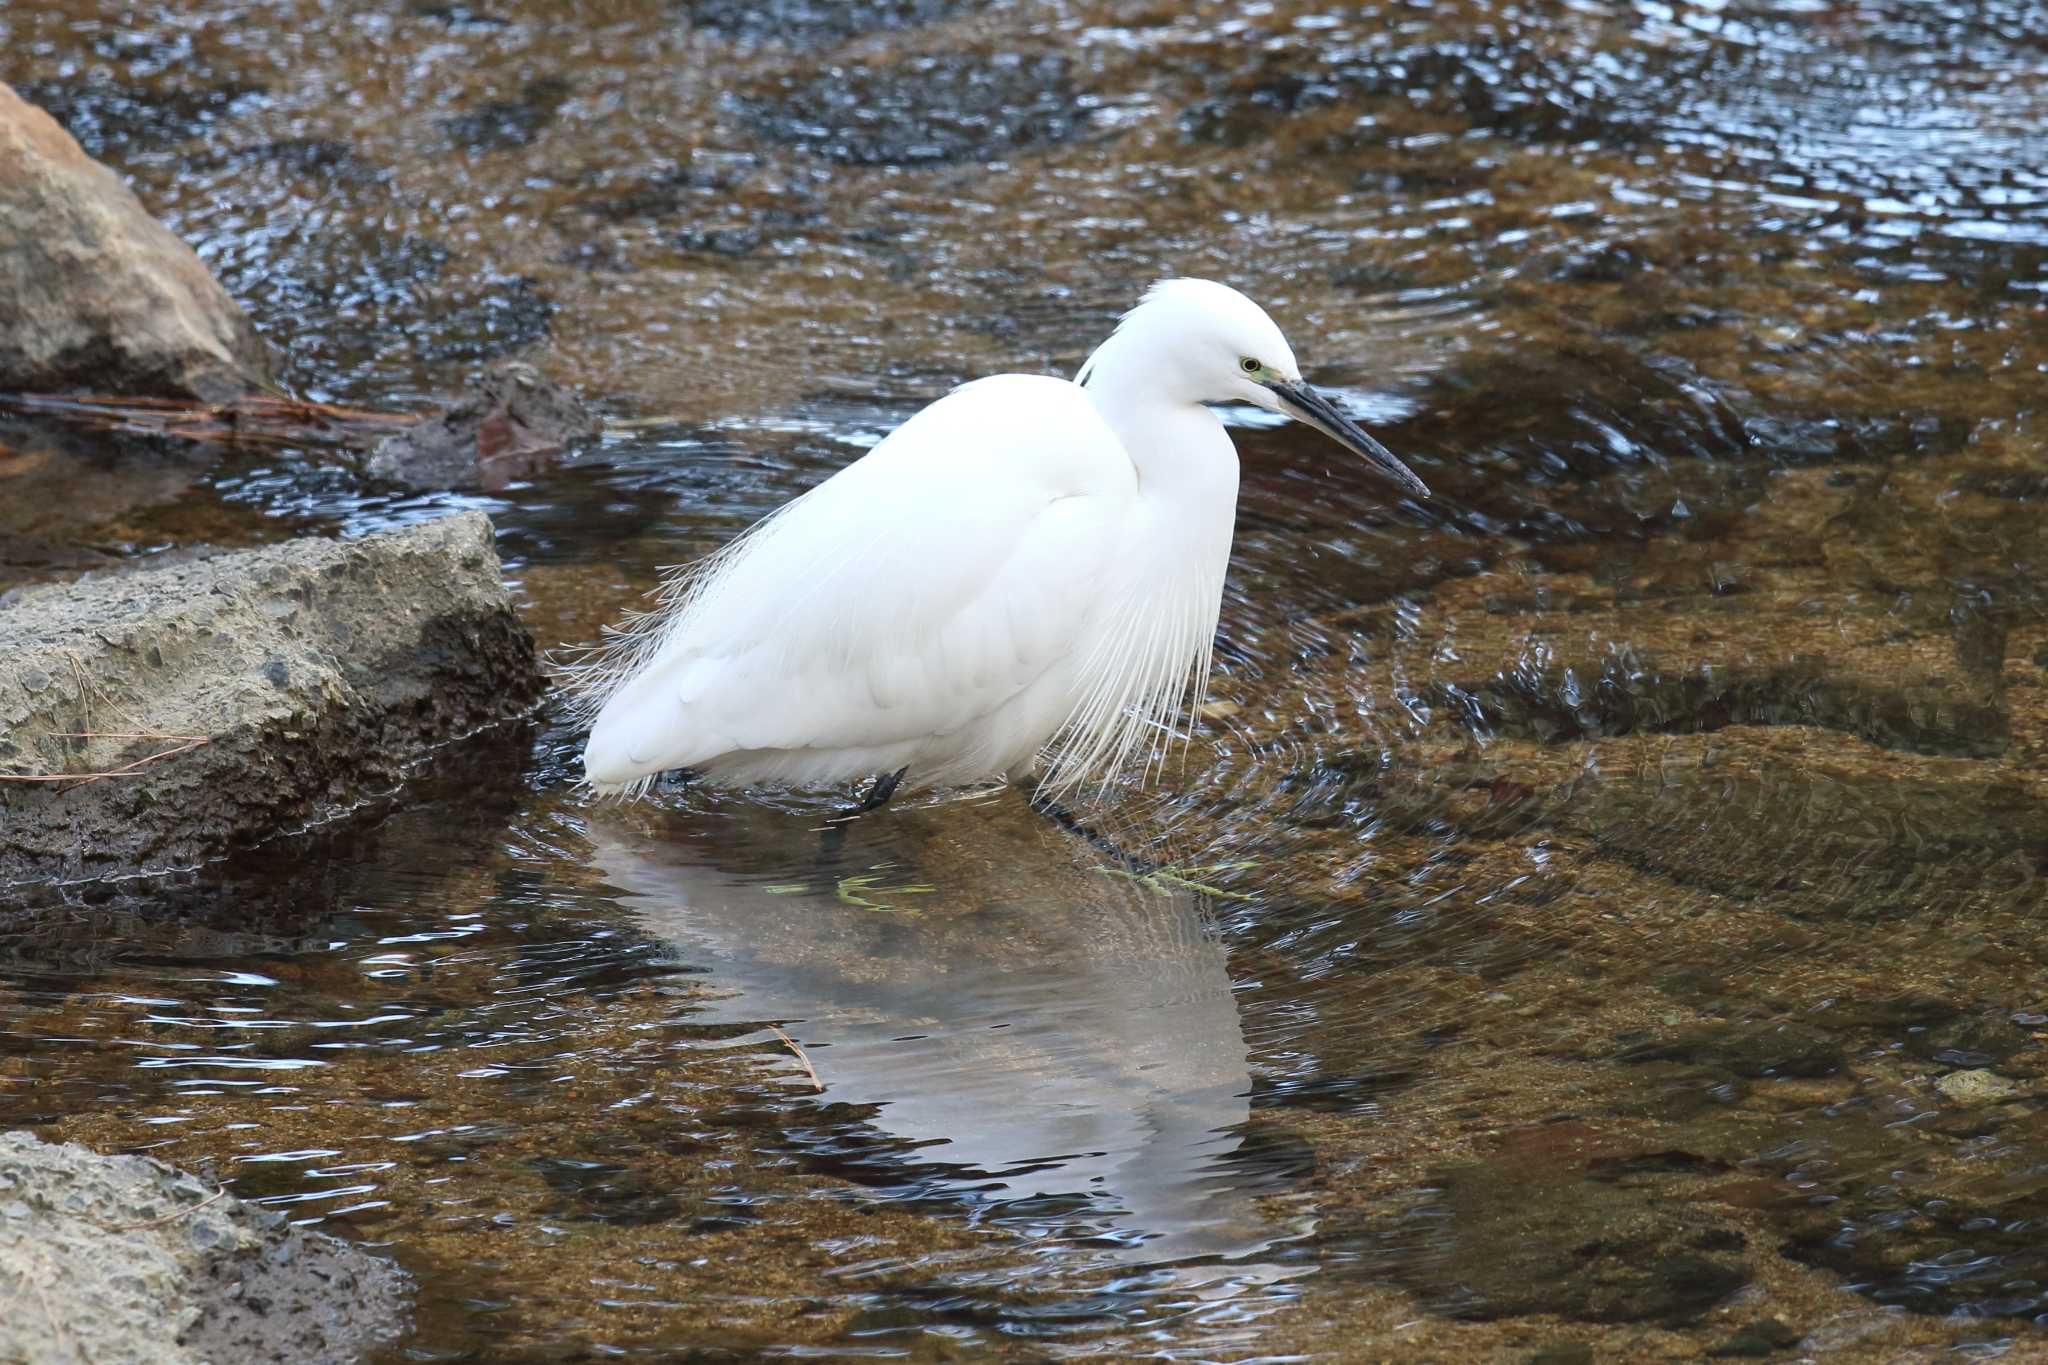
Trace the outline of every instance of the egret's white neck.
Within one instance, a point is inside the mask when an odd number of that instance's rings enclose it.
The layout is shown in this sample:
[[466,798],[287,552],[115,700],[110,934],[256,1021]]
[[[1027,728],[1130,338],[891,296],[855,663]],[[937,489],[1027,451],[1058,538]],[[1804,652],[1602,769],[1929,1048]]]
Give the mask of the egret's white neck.
[[1181,392],[1170,369],[1153,363],[1135,347],[1121,347],[1114,336],[1092,356],[1082,383],[1097,409],[1121,441],[1137,469],[1141,490],[1150,496],[1218,498],[1234,503],[1237,480],[1236,451],[1220,421],[1193,390]]

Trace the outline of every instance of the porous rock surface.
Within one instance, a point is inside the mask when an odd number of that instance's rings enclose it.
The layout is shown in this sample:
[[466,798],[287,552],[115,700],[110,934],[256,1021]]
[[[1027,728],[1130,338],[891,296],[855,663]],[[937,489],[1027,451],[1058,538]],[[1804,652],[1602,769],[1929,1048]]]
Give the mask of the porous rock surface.
[[568,389],[545,380],[535,368],[515,361],[483,376],[468,395],[449,408],[383,440],[366,465],[371,476],[417,488],[480,488],[496,491],[539,470],[571,445],[597,439],[603,422]]
[[188,245],[154,220],[117,173],[91,159],[49,115],[0,82],[0,306],[0,390],[47,391],[74,389],[217,399],[244,391],[269,373],[266,347],[247,318]]
[[[540,691],[532,640],[513,612],[486,516],[470,512],[352,541],[311,538],[161,568],[21,591],[0,604],[0,887],[192,866],[266,837],[319,821],[395,787],[428,748],[526,710]],[[31,780],[76,773],[80,781]]]
[[0,1134],[0,1304],[0,1365],[77,1359],[104,1365],[179,1365],[202,1362],[351,1362],[401,1329],[406,1279],[393,1265],[334,1238],[289,1227],[282,1219],[149,1158],[101,1155],[76,1144],[46,1144],[25,1131]]

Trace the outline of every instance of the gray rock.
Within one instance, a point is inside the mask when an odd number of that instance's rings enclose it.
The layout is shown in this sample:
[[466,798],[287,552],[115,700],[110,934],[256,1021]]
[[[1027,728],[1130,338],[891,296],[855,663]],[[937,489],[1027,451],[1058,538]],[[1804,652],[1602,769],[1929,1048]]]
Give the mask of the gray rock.
[[448,409],[383,440],[371,455],[366,471],[375,477],[417,488],[481,488],[496,491],[543,468],[570,446],[598,438],[602,421],[570,391],[543,378],[533,367],[515,362],[483,376],[472,393]]
[[267,349],[247,318],[187,245],[153,219],[118,175],[92,160],[49,115],[0,83],[0,301],[0,389],[48,391],[87,386],[95,391],[223,398],[246,390],[269,373]]
[[[511,609],[487,517],[471,512],[351,542],[313,538],[162,568],[21,591],[0,604],[0,886],[188,867],[277,833],[320,821],[395,787],[428,748],[527,710],[540,691],[532,640]],[[116,774],[93,781],[31,780],[60,774]]]
[[339,1363],[355,1360],[401,1331],[407,1298],[406,1278],[392,1265],[327,1235],[290,1228],[282,1219],[148,1158],[101,1155],[74,1144],[45,1144],[24,1131],[0,1134],[0,1187],[8,1212],[0,1227],[0,1365],[76,1358],[104,1365],[196,1365],[202,1361]]

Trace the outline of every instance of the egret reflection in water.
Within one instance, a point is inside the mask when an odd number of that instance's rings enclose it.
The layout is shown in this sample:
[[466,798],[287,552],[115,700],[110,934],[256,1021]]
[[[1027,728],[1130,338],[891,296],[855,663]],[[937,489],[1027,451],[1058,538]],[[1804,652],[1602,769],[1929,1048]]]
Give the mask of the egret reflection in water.
[[1181,882],[1109,869],[1005,796],[984,806],[986,821],[911,809],[854,824],[841,847],[822,853],[814,818],[757,808],[731,819],[664,811],[598,811],[590,822],[594,866],[680,961],[710,970],[701,1021],[780,1025],[802,1045],[829,1102],[874,1106],[873,1125],[916,1148],[912,1161],[990,1220],[1062,1227],[1128,1265],[1252,1255],[1293,1234],[1259,1215],[1252,1201],[1273,1183],[1233,1164],[1249,1112],[1250,1066],[1223,947],[1210,932],[1199,897]]

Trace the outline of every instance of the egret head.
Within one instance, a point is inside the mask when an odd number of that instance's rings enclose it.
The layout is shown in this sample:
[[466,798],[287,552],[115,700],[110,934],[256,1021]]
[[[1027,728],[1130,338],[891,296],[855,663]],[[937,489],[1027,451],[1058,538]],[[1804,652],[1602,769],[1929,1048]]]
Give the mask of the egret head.
[[1366,460],[1373,468],[1411,492],[1428,497],[1428,487],[1381,444],[1340,411],[1327,396],[1305,383],[1287,340],[1265,311],[1240,291],[1213,281],[1183,277],[1153,284],[1138,306],[1125,315],[1115,334],[1092,355],[1077,378],[1082,384],[1141,382],[1175,399],[1198,403],[1245,402],[1308,424]]

